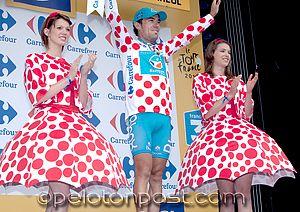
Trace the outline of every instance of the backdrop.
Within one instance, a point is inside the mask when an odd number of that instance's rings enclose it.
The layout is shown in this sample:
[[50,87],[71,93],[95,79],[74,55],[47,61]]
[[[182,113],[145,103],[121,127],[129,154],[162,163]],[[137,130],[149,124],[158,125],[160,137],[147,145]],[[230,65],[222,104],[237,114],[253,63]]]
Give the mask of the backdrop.
[[[36,1],[22,0],[8,0],[9,7],[4,1],[0,1],[0,151],[16,132],[29,120],[28,113],[32,108],[23,85],[23,77],[25,57],[30,53],[46,51],[40,40],[40,30],[43,22],[51,11],[60,11],[72,16],[71,36],[63,52],[63,57],[71,64],[83,52],[82,64],[87,60],[87,52],[94,52],[98,58],[94,67],[88,75],[90,89],[93,91],[93,112],[90,117],[85,116],[111,143],[119,155],[131,188],[133,187],[134,175],[134,163],[130,151],[128,141],[128,132],[124,117],[125,101],[122,73],[119,51],[116,47],[107,21],[96,14],[86,16],[86,1],[64,0],[64,6],[55,7],[55,1],[47,1],[42,5]],[[172,122],[172,146],[171,155],[163,176],[163,194],[173,194],[176,188],[178,171],[180,167],[181,160],[188,146],[201,129],[200,114],[195,105],[191,92],[192,77],[203,70],[203,57],[201,35],[193,41],[191,45],[178,51],[169,62],[170,78],[173,105]],[[157,10],[165,10],[168,14],[168,20],[163,22],[159,37],[163,41],[169,39],[179,33],[189,24],[199,19],[199,1],[190,2],[189,0],[182,1],[182,5],[179,1],[172,1],[174,5],[168,5],[164,2],[151,1],[156,3],[151,5],[150,0],[124,0],[118,1],[120,14],[133,37],[131,20],[135,12],[142,7],[152,7]],[[0,194],[36,194],[36,189],[21,189],[5,190],[0,186]]]

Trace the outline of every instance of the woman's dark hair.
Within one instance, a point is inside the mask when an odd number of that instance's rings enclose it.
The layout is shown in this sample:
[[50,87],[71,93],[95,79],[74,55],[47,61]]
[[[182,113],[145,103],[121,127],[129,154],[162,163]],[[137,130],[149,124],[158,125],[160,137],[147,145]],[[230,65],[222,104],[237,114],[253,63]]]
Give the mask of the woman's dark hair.
[[[205,73],[209,74],[213,79],[215,76],[213,72],[213,65],[214,57],[214,53],[220,43],[225,43],[231,47],[230,43],[228,41],[218,38],[212,41],[211,41],[207,47],[205,55]],[[226,66],[225,71],[225,75],[227,78],[227,80],[229,80],[233,78],[233,76],[231,73],[230,69],[232,62],[232,60],[230,60],[228,66]]]
[[46,48],[48,48],[48,37],[49,36],[45,35],[44,30],[47,26],[47,29],[50,29],[52,25],[55,25],[56,20],[61,19],[62,19],[68,22],[70,26],[71,24],[72,26],[72,23],[69,17],[65,15],[61,14],[57,14],[59,15],[56,15],[52,17],[48,16],[45,20],[42,26],[41,31],[41,37],[42,41]]
[[[134,25],[133,26],[133,30],[136,36],[138,36],[138,31]],[[137,21],[138,23],[142,24],[142,20],[144,19],[141,19]]]

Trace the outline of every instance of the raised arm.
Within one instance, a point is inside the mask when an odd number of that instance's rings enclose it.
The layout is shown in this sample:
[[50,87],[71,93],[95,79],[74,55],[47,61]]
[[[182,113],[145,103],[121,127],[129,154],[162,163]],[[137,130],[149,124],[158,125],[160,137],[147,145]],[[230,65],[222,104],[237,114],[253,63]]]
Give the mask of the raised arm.
[[199,35],[212,24],[214,23],[214,18],[218,12],[219,10],[219,6],[221,2],[220,0],[217,3],[217,0],[213,0],[213,2],[211,6],[211,9],[210,14],[208,14],[204,17],[192,24],[186,27],[181,33],[176,36],[171,40],[165,42],[165,51],[167,56],[169,56],[173,54],[181,48],[189,44],[195,37]]
[[127,29],[123,23],[120,16],[118,12],[117,4],[115,0],[106,0],[105,9],[106,17],[108,22],[109,22],[112,32],[113,35],[115,39],[117,47],[120,49],[121,53],[125,53],[129,47],[132,43],[133,38],[129,34]]
[[219,11],[219,6],[221,2],[221,0],[213,0],[211,7],[210,15],[213,17],[217,16],[216,15]]

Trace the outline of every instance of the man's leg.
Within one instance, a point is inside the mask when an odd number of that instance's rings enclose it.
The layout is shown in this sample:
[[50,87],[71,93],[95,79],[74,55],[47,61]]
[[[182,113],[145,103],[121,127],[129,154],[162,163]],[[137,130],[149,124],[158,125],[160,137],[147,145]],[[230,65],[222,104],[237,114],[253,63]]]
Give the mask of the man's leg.
[[[143,211],[147,211],[148,205],[149,204],[143,205],[141,206],[143,207],[139,207],[139,198],[141,194],[145,194],[146,192],[148,195],[148,190],[147,186],[150,179],[151,172],[152,168],[152,155],[149,153],[141,153],[134,156],[135,168],[135,178],[134,183],[133,192],[135,195],[137,201],[136,202],[136,211],[138,212]],[[145,202],[147,199],[146,195],[143,195],[144,198],[142,200]]]
[[[162,201],[161,200],[161,196],[160,195],[162,192],[162,175],[163,175],[167,160],[168,159],[158,158],[154,157],[152,160],[152,168],[149,182],[150,184],[149,190],[149,194],[151,198],[151,200],[153,200],[153,195],[157,194],[157,197],[154,199],[158,202]],[[158,212],[160,208],[160,204],[156,204],[152,201],[151,203],[148,208],[148,212]]]

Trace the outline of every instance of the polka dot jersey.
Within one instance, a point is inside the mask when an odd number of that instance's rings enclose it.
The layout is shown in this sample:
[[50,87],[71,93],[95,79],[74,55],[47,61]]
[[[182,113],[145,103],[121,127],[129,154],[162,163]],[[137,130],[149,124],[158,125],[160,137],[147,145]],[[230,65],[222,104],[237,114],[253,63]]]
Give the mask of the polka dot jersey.
[[153,52],[157,51],[160,56],[163,56],[162,63],[167,64],[169,57],[181,48],[189,44],[193,38],[197,36],[215,21],[210,14],[190,25],[173,39],[154,45],[149,45],[139,40],[134,40],[128,32],[121,19],[119,14],[117,14],[113,11],[110,11],[110,14],[107,14],[107,19],[110,24],[117,45],[120,50],[124,76],[126,93],[126,119],[131,115],[143,112],[152,112],[159,113],[170,116],[172,111],[171,92],[169,80],[169,71],[166,65],[166,75],[154,74],[143,74],[145,66],[143,66],[141,71],[142,62],[141,53],[144,52]]

